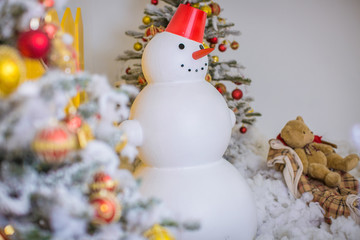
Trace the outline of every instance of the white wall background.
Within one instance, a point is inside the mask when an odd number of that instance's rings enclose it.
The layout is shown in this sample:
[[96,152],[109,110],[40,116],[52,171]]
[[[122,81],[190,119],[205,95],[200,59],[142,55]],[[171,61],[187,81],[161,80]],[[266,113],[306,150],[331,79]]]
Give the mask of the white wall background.
[[[360,0],[217,0],[223,9],[222,16],[235,23],[235,28],[243,33],[235,39],[241,44],[238,51],[228,50],[226,58],[235,58],[246,67],[245,75],[254,81],[248,89],[250,94],[255,97],[254,109],[264,114],[257,122],[258,129],[269,138],[276,136],[286,122],[301,114],[312,130],[325,138],[336,142],[342,140],[351,141],[351,131],[354,125],[360,122]],[[145,6],[151,0],[70,0],[69,5],[75,15],[76,7],[81,7],[85,26],[85,69],[95,73],[105,74],[114,82],[125,67],[114,61],[117,55],[132,47],[134,40],[123,33],[127,30],[136,30],[141,23]]]

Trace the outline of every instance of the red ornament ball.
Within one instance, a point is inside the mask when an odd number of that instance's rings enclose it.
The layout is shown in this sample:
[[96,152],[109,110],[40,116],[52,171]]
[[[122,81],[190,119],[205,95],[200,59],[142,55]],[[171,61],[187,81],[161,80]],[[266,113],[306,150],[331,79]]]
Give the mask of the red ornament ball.
[[216,37],[214,37],[207,40],[207,41],[212,44],[217,44],[218,42],[218,38]]
[[243,92],[239,89],[235,89],[232,91],[232,95],[233,99],[238,100],[242,98],[243,94]]
[[226,51],[227,48],[225,44],[220,44],[218,47],[219,51],[223,52]]
[[125,74],[129,74],[127,75],[131,74],[131,68],[129,66],[128,68],[126,68],[125,72],[127,73]]
[[245,126],[241,126],[243,127],[240,127],[239,131],[241,132],[239,133],[245,134],[247,132],[247,128]]
[[221,94],[225,94],[226,92],[226,88],[224,84],[220,83],[219,83],[215,85],[215,87]]
[[239,45],[239,43],[235,41],[233,41],[230,46],[232,46],[230,47],[234,50],[238,49]]
[[212,13],[213,15],[218,16],[220,14],[221,10],[220,6],[218,6],[220,5],[214,2],[213,2],[208,5],[211,7]]
[[49,8],[53,7],[55,2],[53,1],[55,0],[39,0],[40,4],[41,2],[43,6],[47,8]]
[[33,58],[42,58],[46,56],[49,51],[51,45],[50,44],[50,40],[46,33],[42,31],[38,30],[32,30],[25,32],[21,33],[18,39],[17,46],[22,55],[26,57]]
[[59,27],[54,24],[50,23],[45,24],[42,28],[42,29],[47,35],[50,39],[53,39],[55,35],[58,31]]
[[191,6],[191,3],[190,2],[186,2],[185,5],[190,6]]
[[80,128],[82,124],[82,120],[80,116],[76,115],[71,115],[69,116],[65,119],[65,123],[69,131],[74,132],[74,133]]
[[151,0],[151,4],[156,5],[158,4],[158,0]]
[[90,187],[93,192],[96,192],[101,190],[105,190],[113,192],[115,189],[117,185],[116,181],[115,181],[107,174],[101,171],[101,172],[96,173],[93,178],[93,182]]
[[33,141],[32,146],[34,150],[42,161],[52,164],[59,164],[63,162],[67,156],[71,151],[76,149],[77,143],[75,135],[70,133],[65,126],[61,125],[56,125],[54,126],[46,127],[40,130],[36,135]]
[[122,208],[119,201],[115,195],[114,193],[106,191],[101,191],[99,192],[91,195],[90,198],[90,204],[93,206],[94,210],[94,216],[92,222],[95,224],[107,224],[118,221],[120,219],[121,215]]

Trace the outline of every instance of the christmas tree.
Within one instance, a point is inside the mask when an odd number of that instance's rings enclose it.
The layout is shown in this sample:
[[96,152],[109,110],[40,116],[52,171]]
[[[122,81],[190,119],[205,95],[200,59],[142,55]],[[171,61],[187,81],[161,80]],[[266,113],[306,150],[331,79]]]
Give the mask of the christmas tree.
[[[138,152],[117,124],[129,117],[129,100],[137,94],[136,87],[125,85],[113,89],[104,77],[80,72],[70,36],[62,31],[59,26],[43,17],[54,9],[54,1],[36,0],[0,1],[0,132],[0,239],[32,240],[95,239],[154,239],[160,235],[169,239],[173,239],[170,233],[160,225],[172,226],[176,229],[197,228],[193,223],[179,224],[165,208],[156,200],[142,197],[138,191],[138,183],[128,170],[120,169],[119,154],[132,161]],[[28,73],[35,69],[28,68],[27,60],[31,66],[42,67],[45,73],[37,74],[38,78],[29,81]],[[60,8],[64,6],[64,1],[59,1],[56,6]]]
[[[247,126],[253,124],[257,116],[261,116],[260,113],[254,112],[250,105],[253,100],[250,96],[244,96],[244,87],[251,84],[251,80],[243,75],[242,70],[245,68],[235,60],[222,60],[220,56],[216,53],[209,56],[209,60],[208,73],[205,79],[214,85],[224,97],[227,101],[229,108],[233,110],[236,116],[236,120],[240,127],[240,132],[244,134],[247,130]],[[186,2],[179,0],[163,0],[162,8],[157,7],[159,0],[151,0],[149,5],[144,9],[143,25],[139,26],[140,31],[127,31],[126,35],[133,37],[136,41],[133,46],[134,50],[128,50],[116,59],[120,61],[127,61],[128,66],[121,78],[128,82],[127,83],[136,85],[141,88],[147,84],[141,69],[140,60],[142,56],[143,50],[149,40],[157,33],[164,31],[179,4]],[[241,33],[237,30],[233,30],[234,24],[221,17],[222,11],[218,3],[208,0],[192,0],[185,3],[200,9],[207,13],[207,23],[205,29],[204,40],[203,45],[205,49],[209,47],[218,49],[218,54],[223,54],[229,47],[233,50],[238,50],[239,44],[236,40],[230,41],[228,37],[237,36]]]

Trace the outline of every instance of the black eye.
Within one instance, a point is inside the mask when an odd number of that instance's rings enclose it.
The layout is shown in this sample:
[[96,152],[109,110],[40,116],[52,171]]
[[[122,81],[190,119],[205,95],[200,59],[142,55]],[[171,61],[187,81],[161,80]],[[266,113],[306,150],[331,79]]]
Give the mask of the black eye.
[[199,45],[200,49],[204,49],[204,46],[203,45]]
[[180,48],[178,49],[182,49],[181,50],[185,48],[185,45],[182,43],[180,43],[178,47]]
[[305,130],[304,132],[303,130],[303,134],[306,134]]

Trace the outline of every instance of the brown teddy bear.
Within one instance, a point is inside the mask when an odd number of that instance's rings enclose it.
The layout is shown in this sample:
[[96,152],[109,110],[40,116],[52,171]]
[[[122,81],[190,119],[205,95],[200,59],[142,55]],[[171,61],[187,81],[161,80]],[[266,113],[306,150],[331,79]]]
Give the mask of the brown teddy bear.
[[303,173],[308,175],[313,178],[323,181],[327,186],[332,187],[338,186],[340,184],[341,178],[338,173],[330,171],[329,169],[334,169],[347,172],[356,167],[359,161],[359,156],[355,154],[349,155],[343,159],[340,155],[336,154],[332,146],[322,143],[313,142],[315,137],[313,133],[303,121],[302,117],[299,116],[294,120],[289,121],[281,131],[280,135],[282,139],[287,145],[295,150],[302,162],[303,166]]

